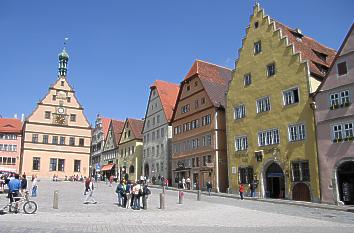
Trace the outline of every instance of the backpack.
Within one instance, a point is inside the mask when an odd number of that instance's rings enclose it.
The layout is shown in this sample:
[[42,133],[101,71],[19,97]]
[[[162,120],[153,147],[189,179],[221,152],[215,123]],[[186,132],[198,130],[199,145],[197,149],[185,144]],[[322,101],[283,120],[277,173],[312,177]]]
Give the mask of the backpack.
[[150,195],[151,193],[151,192],[146,185],[143,189],[143,194],[146,195]]
[[122,184],[118,184],[117,188],[116,189],[116,193],[122,193],[123,189],[123,188]]

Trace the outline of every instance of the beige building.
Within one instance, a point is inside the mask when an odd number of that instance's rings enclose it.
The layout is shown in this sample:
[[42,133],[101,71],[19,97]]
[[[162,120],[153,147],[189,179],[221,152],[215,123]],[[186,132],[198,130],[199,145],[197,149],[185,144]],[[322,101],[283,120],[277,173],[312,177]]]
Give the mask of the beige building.
[[49,178],[56,174],[60,178],[67,176],[77,175],[88,176],[89,172],[89,162],[91,138],[91,128],[89,123],[83,112],[83,108],[75,96],[75,92],[68,82],[67,77],[67,65],[69,57],[64,49],[59,55],[59,70],[58,77],[54,84],[50,87],[46,96],[38,103],[36,108],[25,121],[24,126],[24,137],[21,157],[20,172],[24,172],[28,175],[34,174],[41,178]]

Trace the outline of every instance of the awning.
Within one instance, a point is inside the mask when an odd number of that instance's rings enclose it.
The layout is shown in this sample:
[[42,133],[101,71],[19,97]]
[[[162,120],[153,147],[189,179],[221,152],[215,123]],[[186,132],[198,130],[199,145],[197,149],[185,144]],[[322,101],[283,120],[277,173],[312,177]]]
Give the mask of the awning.
[[101,171],[107,171],[112,170],[112,168],[116,165],[114,163],[112,164],[107,164],[102,166]]
[[16,172],[16,168],[4,167],[0,167],[0,171],[11,172]]

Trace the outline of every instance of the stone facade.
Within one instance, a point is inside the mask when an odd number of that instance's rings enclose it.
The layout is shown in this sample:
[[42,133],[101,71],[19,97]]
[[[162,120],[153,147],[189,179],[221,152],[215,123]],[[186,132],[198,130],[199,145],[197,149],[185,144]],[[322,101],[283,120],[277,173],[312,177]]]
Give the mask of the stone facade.
[[227,109],[226,113],[228,138],[229,185],[231,192],[238,192],[239,183],[245,184],[245,191],[249,192],[249,183],[257,186],[256,192],[260,197],[281,198],[318,202],[320,197],[314,115],[310,94],[315,91],[334,57],[335,51],[327,48],[312,39],[303,35],[299,29],[291,29],[266,15],[257,2],[250,18],[250,24],[246,30],[246,35],[242,42],[242,45],[227,95]]
[[328,75],[315,96],[316,109],[317,136],[319,152],[319,168],[322,202],[328,203],[345,204],[354,204],[354,134],[354,109],[353,105],[354,81],[354,24],[353,24],[345,39],[331,68]]
[[59,56],[59,74],[57,79],[53,85],[49,88],[49,91],[43,99],[39,102],[34,110],[25,121],[24,126],[24,131],[23,148],[21,158],[21,168],[20,172],[25,172],[28,176],[32,175],[36,175],[40,178],[51,178],[55,175],[62,179],[66,176],[78,175],[89,176],[89,163],[91,139],[91,128],[89,123],[84,114],[84,109],[78,101],[76,97],[75,92],[68,82],[66,74],[68,56],[65,50]]
[[160,177],[171,179],[171,150],[172,128],[170,122],[177,95],[179,89],[178,85],[158,80],[150,87],[150,93],[144,122],[143,135],[143,159],[142,163],[143,169],[143,175],[154,180]]

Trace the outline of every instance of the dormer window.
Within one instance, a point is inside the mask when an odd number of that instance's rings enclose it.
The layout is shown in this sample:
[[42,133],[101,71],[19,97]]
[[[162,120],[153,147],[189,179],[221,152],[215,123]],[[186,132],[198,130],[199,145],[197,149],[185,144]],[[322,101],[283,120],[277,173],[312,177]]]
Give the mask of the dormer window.
[[257,29],[259,25],[259,22],[257,20],[254,24],[254,28],[256,28]]
[[64,81],[61,81],[61,86],[64,86]]
[[316,67],[318,68],[321,73],[326,74],[328,70],[329,69],[325,66],[317,63],[315,63]]
[[186,91],[190,91],[190,86],[188,85],[186,89],[188,90]]
[[327,59],[327,57],[328,55],[315,50],[311,50],[316,54],[317,57],[323,61],[326,61]]

